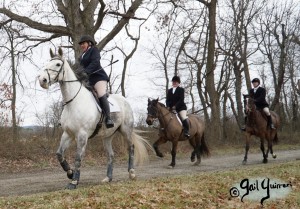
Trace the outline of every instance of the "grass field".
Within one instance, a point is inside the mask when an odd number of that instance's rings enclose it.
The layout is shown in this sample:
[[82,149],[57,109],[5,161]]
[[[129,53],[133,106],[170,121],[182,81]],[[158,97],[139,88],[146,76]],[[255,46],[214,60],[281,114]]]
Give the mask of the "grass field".
[[69,190],[27,196],[15,197],[4,197],[0,198],[0,208],[57,208],[61,209],[78,208],[143,208],[147,209],[152,208],[154,209],[161,208],[165,209],[172,208],[261,208],[260,197],[256,200],[250,200],[244,199],[243,203],[239,197],[231,197],[230,190],[233,186],[246,178],[256,179],[261,177],[265,178],[281,180],[292,185],[291,191],[287,196],[280,199],[272,199],[272,196],[264,201],[264,208],[276,208],[285,209],[283,208],[295,209],[300,208],[300,161],[295,161],[284,164],[268,165],[257,165],[228,171],[214,172],[206,172],[195,175],[182,176],[163,178],[155,178],[148,180],[143,180],[119,182],[96,186],[81,188],[74,191],[67,191]]

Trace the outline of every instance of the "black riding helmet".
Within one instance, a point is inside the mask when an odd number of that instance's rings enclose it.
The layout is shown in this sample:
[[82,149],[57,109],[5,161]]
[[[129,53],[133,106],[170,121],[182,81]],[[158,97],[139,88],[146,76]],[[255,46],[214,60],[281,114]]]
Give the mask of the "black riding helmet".
[[260,84],[260,80],[258,78],[254,78],[252,81],[252,83],[257,82]]
[[89,35],[83,35],[82,37],[81,35],[80,41],[77,43],[80,44],[84,42],[89,42],[93,45],[97,44],[96,43],[93,37]]
[[172,82],[176,82],[181,83],[180,78],[179,76],[175,76],[172,78]]

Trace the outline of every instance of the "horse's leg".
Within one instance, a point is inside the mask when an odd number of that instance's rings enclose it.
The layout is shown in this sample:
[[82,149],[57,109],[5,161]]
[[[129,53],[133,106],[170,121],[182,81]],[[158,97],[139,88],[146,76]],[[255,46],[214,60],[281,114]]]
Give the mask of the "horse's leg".
[[167,139],[166,141],[165,137],[160,136],[158,140],[153,144],[153,147],[155,151],[157,156],[163,158],[161,157],[165,157],[164,156],[160,151],[158,147],[160,147],[158,146],[167,142]]
[[69,179],[72,179],[73,175],[73,171],[70,167],[70,166],[64,157],[65,150],[69,147],[71,139],[70,139],[69,135],[65,132],[64,131],[61,137],[60,145],[56,153],[57,158],[64,171],[67,172],[67,175]]
[[107,152],[107,158],[108,156],[107,163],[107,176],[101,181],[104,182],[110,182],[112,181],[113,171],[114,154],[114,152],[112,148],[112,139],[110,138],[105,138],[103,141],[104,146]]
[[250,134],[246,133],[246,139],[245,150],[245,154],[243,162],[243,164],[246,164],[247,162],[247,157],[250,146],[249,144],[250,140],[250,136],[251,138]]
[[263,156],[263,163],[267,163],[268,161],[267,156],[268,158],[268,149],[267,152],[265,152],[264,141],[263,137],[262,139],[261,137],[261,146],[260,146]]
[[273,144],[271,140],[269,147],[270,152],[273,158],[275,159],[277,156],[277,155],[273,153]]
[[[200,136],[197,135],[189,139],[189,142],[190,144],[194,149],[191,154],[191,162],[194,162],[194,165],[199,165],[201,161],[200,150],[201,143],[200,142],[198,137]],[[197,159],[195,162],[195,158],[197,157]]]
[[198,134],[195,138],[196,142],[196,146],[195,148],[197,160],[194,164],[195,165],[200,165],[201,161],[201,147],[202,145],[203,147],[202,142],[203,137],[200,137]]
[[277,155],[273,153],[273,142],[276,142],[278,140],[277,136],[277,132],[271,141],[270,152],[271,153],[273,158],[275,159],[277,156]]
[[172,158],[171,164],[169,166],[170,168],[174,168],[176,163],[176,161],[175,163],[177,149],[178,141],[177,139],[174,139],[174,141],[172,141],[172,148],[171,152]]
[[78,134],[77,138],[76,139],[77,146],[75,158],[73,175],[72,177],[72,181],[68,184],[66,188],[69,189],[76,189],[80,179],[80,172],[81,162],[83,157],[85,153],[88,137],[86,133],[82,133],[84,134]]
[[[135,151],[134,141],[134,137],[137,137],[132,128],[133,127],[133,123],[132,125],[130,124],[124,123],[120,128],[119,130],[122,135],[126,141],[128,146],[127,148],[128,152],[128,166],[129,178],[133,180],[134,178],[135,180],[136,176],[134,168],[134,160],[135,154],[134,149]],[[137,149],[139,148],[137,147],[136,147]]]

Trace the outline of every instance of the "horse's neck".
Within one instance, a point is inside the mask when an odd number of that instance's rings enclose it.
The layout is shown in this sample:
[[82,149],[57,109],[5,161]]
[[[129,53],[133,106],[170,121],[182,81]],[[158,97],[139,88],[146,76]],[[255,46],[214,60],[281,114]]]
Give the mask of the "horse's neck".
[[166,109],[166,108],[159,106],[159,111],[160,113],[158,119],[160,123],[160,125],[165,126],[169,123],[172,118],[173,114]]
[[265,120],[262,114],[258,109],[257,111],[254,105],[253,109],[248,116],[248,120],[249,120],[251,124],[256,124],[256,125],[261,123],[265,121]]
[[[61,92],[62,92],[63,101],[66,102],[67,102],[75,97],[74,96],[79,92],[79,89],[81,93],[83,91],[87,91],[87,90],[84,86],[80,86],[82,85],[80,81],[75,81],[78,80],[73,71],[67,62],[65,60],[64,68],[64,72],[62,80],[60,83]],[[75,96],[77,97],[78,96],[79,98],[79,95]],[[67,82],[70,81],[72,82]]]

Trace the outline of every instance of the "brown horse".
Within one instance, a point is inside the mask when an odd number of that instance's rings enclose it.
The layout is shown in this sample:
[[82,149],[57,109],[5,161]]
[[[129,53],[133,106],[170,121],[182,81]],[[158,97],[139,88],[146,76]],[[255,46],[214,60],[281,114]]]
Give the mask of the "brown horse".
[[[159,138],[153,145],[155,152],[158,157],[163,157],[163,154],[159,151],[158,146],[168,141],[172,142],[172,149],[171,151],[172,159],[170,167],[175,167],[175,161],[178,141],[183,141],[188,139],[184,136],[182,126],[177,117],[176,113],[172,112],[156,99],[157,100],[152,100],[148,99],[148,115],[146,121],[148,125],[152,125],[154,120],[154,119],[158,118],[160,125],[160,129]],[[203,120],[196,115],[188,115],[190,123],[190,137],[188,138],[189,142],[194,149],[191,155],[191,161],[194,162],[197,156],[197,160],[193,165],[199,165],[201,161],[201,155],[209,156],[210,154],[208,147],[205,141],[204,136],[205,125]]]
[[[268,124],[267,121],[267,117],[265,113],[261,110],[257,110],[256,107],[253,97],[250,95],[243,95],[244,97],[244,105],[246,116],[246,129],[245,136],[246,140],[245,153],[243,164],[246,164],[247,160],[247,155],[250,147],[249,146],[250,139],[252,135],[256,136],[260,138],[261,145],[260,147],[263,154],[263,163],[267,163],[268,161],[268,156],[269,150],[272,155],[273,158],[276,158],[276,156],[273,152],[273,141],[274,143],[278,142],[277,131],[279,127],[280,123],[280,119],[278,115],[274,112],[270,111],[272,119],[272,121],[276,129],[271,129]],[[264,140],[266,140],[268,144],[268,146],[266,152],[265,151]]]

